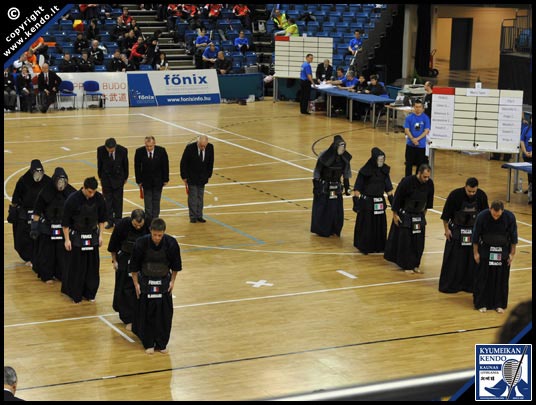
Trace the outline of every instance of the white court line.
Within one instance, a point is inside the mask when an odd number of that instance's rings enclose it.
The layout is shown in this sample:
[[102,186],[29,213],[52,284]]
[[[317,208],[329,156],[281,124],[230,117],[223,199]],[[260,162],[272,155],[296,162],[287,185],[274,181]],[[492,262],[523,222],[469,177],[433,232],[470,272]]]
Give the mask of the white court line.
[[[132,201],[128,199],[124,198],[123,197],[124,201],[125,201],[139,208],[144,209],[144,206],[143,206]],[[138,190],[139,192],[139,189]]]
[[[434,281],[439,279],[439,277],[431,277],[429,278],[418,278],[409,280],[397,281],[356,286],[341,287],[337,288],[307,291],[274,295],[233,299],[217,301],[212,301],[199,303],[179,305],[172,307],[176,309],[233,303],[271,299],[294,297],[305,295],[324,293],[367,288],[374,287],[382,287],[392,285],[398,285],[410,283]],[[4,328],[31,326],[36,325],[69,321],[75,321],[79,320],[113,316],[117,316],[117,313],[106,314],[80,317],[76,318],[67,318],[52,320],[16,324],[8,325],[4,325]],[[511,272],[532,270],[532,266],[527,268],[511,269]]]
[[[225,140],[218,138],[206,133],[184,127],[180,125],[167,121],[145,114],[140,114],[146,117],[173,127],[192,132],[197,135],[206,135],[218,141],[252,153],[278,161],[286,164],[312,173],[314,169],[311,169],[298,165],[287,160],[282,159],[250,148]],[[305,156],[307,155],[300,154],[300,155]],[[294,152],[298,154],[300,153]]]
[[60,148],[66,151],[70,151],[71,150],[67,147],[63,146]]
[[125,339],[131,343],[134,343],[135,341],[119,329],[109,321],[105,319],[104,320],[104,316],[98,316],[99,319],[107,325],[114,330],[119,334]]
[[348,273],[342,270],[339,270],[335,271],[351,279],[357,279],[358,277],[350,273]]
[[522,238],[518,236],[518,240],[522,241],[523,242],[528,243],[532,245],[532,241]]

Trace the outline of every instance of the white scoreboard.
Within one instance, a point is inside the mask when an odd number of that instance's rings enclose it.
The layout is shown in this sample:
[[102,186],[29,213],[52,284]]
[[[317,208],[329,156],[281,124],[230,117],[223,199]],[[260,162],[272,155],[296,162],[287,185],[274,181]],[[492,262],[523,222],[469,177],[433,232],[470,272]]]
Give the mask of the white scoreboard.
[[432,99],[432,113],[430,137],[431,148],[440,149],[505,153],[519,153],[523,100],[523,91],[507,90],[464,88],[438,88],[434,88]]
[[276,76],[286,78],[299,78],[301,67],[305,60],[307,54],[313,54],[314,60],[312,65],[313,69],[313,77],[316,65],[326,59],[332,61],[333,51],[333,38],[321,37],[306,37],[290,36],[292,37],[275,36],[275,62],[274,67]]

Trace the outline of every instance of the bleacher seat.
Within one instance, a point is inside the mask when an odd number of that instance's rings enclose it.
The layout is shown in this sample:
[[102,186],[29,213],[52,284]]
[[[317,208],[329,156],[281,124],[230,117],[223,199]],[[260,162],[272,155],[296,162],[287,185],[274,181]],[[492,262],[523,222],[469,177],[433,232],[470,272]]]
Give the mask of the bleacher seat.
[[320,10],[327,12],[330,12],[332,9],[332,5],[330,4],[321,4],[320,6]]
[[322,31],[327,32],[331,32],[335,31],[335,24],[334,22],[326,21],[322,23]]
[[49,68],[49,70],[55,72],[59,72],[59,67],[54,65],[50,65]]
[[142,71],[152,71],[153,69],[153,67],[149,64],[140,64],[139,66],[139,70]]
[[327,18],[327,14],[325,11],[319,10],[321,11],[314,11],[312,14],[316,17],[317,21],[318,22],[322,22],[326,20]]
[[95,65],[95,70],[93,71],[98,72],[106,72],[107,70],[106,66],[104,65]]
[[254,65],[258,63],[258,58],[256,53],[254,52],[246,52],[245,57],[245,63],[247,66]]
[[224,52],[232,52],[236,49],[235,48],[232,41],[228,40],[226,40],[221,42],[221,46]]
[[350,12],[344,12],[342,16],[342,20],[343,22],[347,22],[351,23],[355,21],[355,17],[354,13]]
[[312,33],[313,37],[320,29],[320,25],[318,21],[310,21],[307,25],[307,31],[311,33]]

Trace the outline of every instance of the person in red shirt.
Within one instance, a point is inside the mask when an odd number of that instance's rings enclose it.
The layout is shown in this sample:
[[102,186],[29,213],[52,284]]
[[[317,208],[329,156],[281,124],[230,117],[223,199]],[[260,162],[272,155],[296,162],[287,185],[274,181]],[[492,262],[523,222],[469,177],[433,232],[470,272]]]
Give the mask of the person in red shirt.
[[250,10],[246,4],[237,4],[233,7],[232,11],[234,15],[238,17],[241,21],[242,24],[245,29],[249,29],[251,27]]

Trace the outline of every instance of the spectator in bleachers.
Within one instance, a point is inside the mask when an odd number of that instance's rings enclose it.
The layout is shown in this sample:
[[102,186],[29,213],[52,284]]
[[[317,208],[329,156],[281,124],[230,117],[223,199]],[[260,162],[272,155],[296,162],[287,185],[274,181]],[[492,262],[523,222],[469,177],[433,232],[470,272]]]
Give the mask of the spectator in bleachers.
[[183,11],[190,30],[194,30],[198,29],[205,28],[205,27],[201,19],[201,13],[198,7],[194,4],[183,4]]
[[119,48],[121,49],[121,53],[125,53],[129,58],[132,50],[132,48],[137,42],[137,38],[136,40],[134,32],[133,30],[129,30],[120,41],[118,41]]
[[145,56],[146,62],[144,63],[150,64],[154,69],[157,62],[159,61],[160,57],[159,57],[161,52],[159,46],[159,39],[162,34],[160,30],[156,30],[153,36],[148,39],[146,43],[146,51]]
[[133,32],[136,39],[141,36],[145,41],[145,38],[140,27],[137,25],[137,21],[134,19],[132,19],[131,22],[130,27]]
[[104,54],[103,50],[99,47],[99,41],[95,39],[95,40],[92,41],[92,45],[88,50],[88,54],[89,58],[93,63],[95,65],[102,65],[104,60]]
[[91,41],[92,40],[96,40],[100,41],[100,30],[97,25],[97,20],[93,19],[94,20],[91,20],[88,26],[86,33],[86,38]]
[[325,59],[324,61],[318,64],[315,75],[316,75],[316,82],[318,83],[331,80],[333,76],[333,67],[330,63],[329,59]]
[[38,88],[41,95],[41,104],[40,108],[42,113],[46,113],[50,105],[56,101],[56,95],[58,91],[60,85],[62,81],[60,77],[54,72],[49,70],[49,65],[45,62],[42,67],[42,71],[38,77]]
[[83,50],[81,54],[81,58],[77,60],[78,67],[78,71],[81,72],[93,72],[95,69],[95,65],[91,58],[90,59],[89,54],[87,50]]
[[289,25],[286,29],[285,32],[285,36],[299,36],[299,29],[294,18],[289,18],[288,23],[289,21]]
[[223,9],[223,4],[206,4],[203,8],[203,13],[205,17],[206,18],[210,20],[213,24],[216,24],[217,20],[220,18],[222,9]]
[[155,64],[155,69],[158,70],[168,70],[169,68],[169,63],[166,56],[165,52],[160,52],[158,61]]
[[89,47],[89,42],[85,36],[83,32],[79,32],[78,31],[76,40],[74,42],[74,53],[81,54],[83,50],[87,50]]
[[112,31],[110,35],[110,38],[114,41],[118,41],[122,39],[125,33],[129,31],[128,27],[123,22],[123,21],[119,15],[117,18],[116,24]]
[[22,66],[21,71],[17,79],[17,86],[19,95],[20,105],[20,111],[31,112],[33,111],[34,97],[34,92],[31,75],[27,66]]
[[209,69],[214,68],[214,65],[217,59],[218,49],[212,41],[207,48],[204,51],[202,55],[203,67],[205,69]]
[[198,37],[196,38],[195,45],[195,55],[194,57],[196,69],[202,69],[203,62],[202,60],[202,56],[204,52],[208,45],[212,42],[206,34],[206,30],[202,28],[199,31]]
[[137,70],[136,67],[131,60],[130,61],[124,53],[121,54],[121,59],[123,62],[125,66],[125,70],[123,71],[133,71]]
[[305,11],[299,15],[298,18],[299,21],[304,21],[306,25],[307,26],[310,21],[316,21],[316,17],[309,12],[307,11]]
[[142,37],[139,37],[136,43],[132,48],[132,50],[130,54],[129,59],[133,63],[136,68],[136,70],[140,68],[139,67],[140,63],[144,63],[145,61],[145,55],[147,50],[147,46],[144,42]]
[[357,56],[363,49],[363,40],[361,37],[361,33],[359,30],[355,30],[354,34],[354,38],[350,40],[346,53],[343,56],[343,61],[346,61],[346,57],[351,54],[353,58],[354,57]]
[[26,52],[27,59],[29,63],[30,62],[32,66],[32,70],[35,75],[41,73],[41,68],[39,64],[38,63],[38,59],[31,48]]
[[228,74],[231,72],[232,68],[232,63],[230,59],[226,57],[224,52],[223,51],[219,51],[217,55],[217,59],[214,65],[215,68],[217,72],[217,74]]
[[31,62],[28,61],[26,52],[25,54],[24,52],[13,64],[13,69],[20,73],[23,67],[27,68],[29,72],[33,72]]
[[121,17],[122,23],[126,25],[126,26],[130,28],[130,26],[132,18],[129,14],[129,12],[128,7],[123,7],[122,13],[120,17]]
[[121,59],[121,54],[119,49],[115,49],[114,53],[112,58],[108,64],[107,69],[110,72],[121,72],[125,71],[126,67],[124,63]]
[[47,44],[45,42],[43,37],[38,37],[37,40],[32,43],[31,48],[38,59],[39,55],[43,55],[45,59],[47,62],[49,61],[48,48]]
[[174,31],[176,26],[177,20],[178,19],[185,19],[185,15],[182,9],[182,8],[181,4],[168,4],[166,12],[167,18],[167,27],[168,31]]
[[155,21],[162,21],[166,20],[167,16],[167,10],[168,5],[164,4],[157,4],[156,8],[156,12]]
[[59,67],[59,71],[62,72],[74,72],[78,71],[78,67],[75,61],[73,60],[69,51],[65,51],[63,57],[63,58]]
[[249,8],[246,4],[237,4],[233,7],[232,11],[235,16],[240,19],[242,24],[243,28],[250,29],[251,27],[251,20],[250,16],[251,12]]
[[245,55],[245,54],[250,48],[249,42],[247,37],[245,37],[245,32],[242,30],[240,30],[239,35],[234,41],[234,45],[237,51],[238,51]]
[[282,12],[278,9],[277,8],[274,12],[273,20],[274,24],[274,30],[275,28],[274,36],[281,36],[285,35],[286,31],[286,29],[289,25],[289,22],[285,13],[280,13]]
[[99,10],[99,4],[80,4],[79,7],[81,13],[82,19],[87,20],[89,20],[98,18]]
[[8,112],[15,111],[17,99],[16,86],[15,80],[12,73],[9,68],[4,69],[4,112]]

